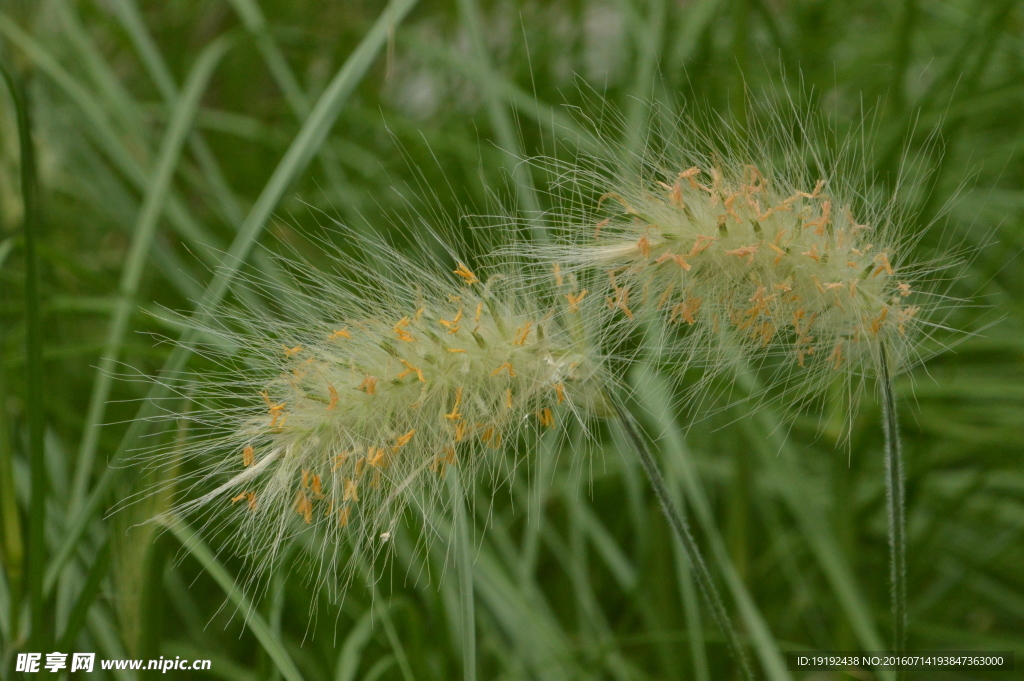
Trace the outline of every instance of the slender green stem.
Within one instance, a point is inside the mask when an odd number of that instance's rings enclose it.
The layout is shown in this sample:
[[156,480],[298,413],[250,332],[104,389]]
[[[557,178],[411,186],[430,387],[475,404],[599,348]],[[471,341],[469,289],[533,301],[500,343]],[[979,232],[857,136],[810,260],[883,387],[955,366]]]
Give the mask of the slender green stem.
[[727,612],[707,566],[686,521],[672,500],[667,485],[632,416],[613,396],[611,400],[624,430],[635,448],[641,463],[659,500],[662,509],[674,532],[686,551],[693,570],[693,575],[715,621],[725,637],[731,653],[739,665],[744,679],[751,681],[755,678],[740,642],[739,636]]
[[470,539],[468,515],[465,506],[465,495],[457,467],[453,466],[448,468],[448,484],[453,509],[454,551],[456,570],[459,582],[462,640],[462,649],[465,681],[476,681],[476,641],[475,610],[472,565],[472,549]]
[[44,612],[42,574],[45,566],[46,476],[43,439],[44,435],[42,344],[37,240],[40,222],[34,150],[32,142],[30,119],[23,84],[15,80],[7,70],[0,68],[9,88],[16,111],[19,136],[23,211],[25,264],[26,366],[26,395],[29,430],[29,452],[31,476],[31,501],[30,506],[27,574],[31,613],[31,641],[41,650],[46,644],[42,623]]
[[894,651],[902,652],[905,645],[906,613],[906,536],[904,474],[902,452],[899,434],[897,413],[886,349],[883,342],[880,346],[881,366],[881,382],[887,473],[886,478],[890,552],[890,572],[892,596]]

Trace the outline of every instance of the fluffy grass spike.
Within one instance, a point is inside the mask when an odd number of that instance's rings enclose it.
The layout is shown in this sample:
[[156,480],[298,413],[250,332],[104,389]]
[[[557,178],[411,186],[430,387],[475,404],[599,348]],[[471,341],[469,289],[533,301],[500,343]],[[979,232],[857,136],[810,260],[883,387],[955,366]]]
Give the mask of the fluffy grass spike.
[[642,346],[661,361],[671,356],[680,375],[692,369],[700,372],[693,394],[704,398],[714,379],[755,368],[774,397],[799,408],[840,381],[851,403],[862,387],[859,378],[878,375],[878,345],[885,343],[893,370],[903,368],[921,359],[923,338],[941,326],[930,319],[937,308],[956,302],[931,292],[940,264],[920,261],[901,197],[913,188],[900,186],[890,199],[879,200],[869,183],[855,136],[836,142],[814,117],[785,116],[774,108],[759,118],[752,114],[746,135],[735,134],[726,122],[677,118],[676,129],[653,141],[641,158],[629,160],[627,152],[600,134],[593,146],[606,149],[605,154],[581,155],[571,164],[545,159],[535,161],[554,176],[552,223],[560,226],[558,245],[535,248],[540,258],[574,274],[605,303],[604,319],[594,323],[622,341],[643,332]]
[[489,276],[457,259],[454,267],[425,255],[418,264],[381,245],[365,263],[334,251],[331,275],[295,260],[282,259],[281,266],[293,274],[289,287],[250,279],[248,293],[265,297],[281,314],[272,318],[246,307],[218,311],[215,324],[202,330],[209,341],[202,352],[213,368],[193,373],[184,392],[195,394],[197,436],[182,458],[193,479],[175,513],[205,510],[210,528],[229,527],[241,554],[250,559],[257,573],[271,565],[283,541],[308,531],[324,586],[340,584],[334,577],[351,565],[351,550],[371,557],[388,546],[407,504],[448,506],[444,477],[456,465],[465,481],[482,472],[498,473],[502,447],[526,426],[541,430],[567,418],[581,418],[600,402],[600,359],[588,350],[570,313],[561,306],[546,308],[543,295],[518,280],[514,268]]

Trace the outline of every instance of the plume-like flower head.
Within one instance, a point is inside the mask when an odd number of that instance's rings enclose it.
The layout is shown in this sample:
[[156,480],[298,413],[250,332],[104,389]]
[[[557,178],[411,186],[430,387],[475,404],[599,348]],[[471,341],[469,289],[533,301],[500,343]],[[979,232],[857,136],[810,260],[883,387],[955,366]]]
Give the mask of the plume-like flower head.
[[[702,395],[717,375],[727,372],[761,371],[761,385],[797,406],[821,394],[838,379],[852,398],[853,379],[875,373],[883,343],[894,370],[920,359],[921,339],[937,326],[928,316],[947,299],[930,290],[936,264],[918,261],[909,217],[895,198],[877,202],[849,144],[827,158],[819,151],[812,119],[788,126],[773,111],[766,127],[737,131],[718,121],[719,134],[707,134],[707,125],[683,118],[676,121],[678,136],[638,160],[600,136],[590,145],[607,151],[579,157],[570,164],[544,159],[536,161],[557,176],[552,217],[560,229],[558,243],[536,249],[539,257],[574,274],[605,301],[605,318],[595,323],[619,341],[643,331],[643,347],[661,361],[671,356],[679,374],[692,367],[702,370],[693,396]],[[806,138],[801,145],[791,139],[794,127]]]
[[481,470],[495,472],[501,446],[525,426],[548,428],[567,415],[581,418],[601,401],[600,362],[580,335],[579,312],[548,310],[545,293],[521,282],[513,269],[487,277],[461,262],[445,271],[436,259],[417,264],[382,246],[366,265],[335,255],[334,265],[347,273],[328,275],[292,260],[280,263],[293,274],[288,283],[250,282],[249,298],[258,293],[276,304],[282,316],[270,316],[249,305],[236,312],[221,312],[204,332],[213,339],[203,351],[225,370],[193,375],[186,389],[203,408],[190,417],[207,428],[183,452],[197,479],[194,489],[215,488],[178,506],[177,513],[206,508],[212,521],[231,524],[240,550],[260,570],[270,565],[282,540],[308,529],[319,539],[324,581],[332,569],[347,566],[346,551],[357,550],[372,557],[386,542],[409,501],[429,507],[444,503],[441,481],[450,466],[459,466],[468,479]]

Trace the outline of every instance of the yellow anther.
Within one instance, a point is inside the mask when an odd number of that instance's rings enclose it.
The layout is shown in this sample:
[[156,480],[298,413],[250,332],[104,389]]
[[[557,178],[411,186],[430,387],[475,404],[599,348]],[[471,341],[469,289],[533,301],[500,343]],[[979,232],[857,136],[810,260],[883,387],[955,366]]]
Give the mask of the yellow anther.
[[479,280],[471,270],[464,264],[460,262],[457,269],[452,272],[465,279],[466,284],[471,284],[479,282]]
[[623,207],[626,214],[634,214],[635,212],[633,208],[625,201],[625,199],[618,194],[613,192],[608,192],[599,198],[597,206],[599,210],[604,199],[611,198],[619,202]]
[[717,240],[717,237],[706,236],[702,235],[697,235],[695,242],[687,256],[690,257],[697,255],[706,250]]
[[559,383],[554,385],[557,397],[557,403],[562,404],[565,398],[564,391],[564,387],[562,383]]
[[873,319],[870,326],[870,330],[873,335],[876,335],[881,329],[888,314],[889,308],[884,306],[879,315]]
[[516,377],[511,361],[506,361],[497,368],[491,372],[491,376],[495,376],[503,370],[507,370],[509,377]]
[[406,370],[400,373],[396,378],[401,379],[410,374],[416,374],[420,382],[426,383],[426,380],[422,371],[417,367],[411,364],[404,359],[400,359],[400,361],[406,368]]
[[579,310],[578,305],[589,292],[585,289],[580,292],[581,293],[575,295],[571,294],[565,294],[566,299],[568,300],[570,312],[578,312]]
[[345,491],[340,500],[344,502],[351,501],[355,502],[359,501],[359,485],[357,481],[346,478],[342,485]]
[[351,509],[348,505],[338,510],[338,522],[340,527],[347,527],[349,521],[350,511]]
[[272,403],[266,390],[263,390],[259,392],[260,395],[267,405],[268,409],[272,407]]
[[348,330],[347,326],[341,329],[333,331],[328,337],[329,339],[338,338],[343,338],[350,339],[352,338],[351,334]]
[[282,345],[283,350],[286,357],[290,357],[302,351],[303,348],[301,346],[297,346],[290,348],[284,345]]
[[465,353],[466,351],[467,350],[455,348],[450,348],[446,350],[451,353]]
[[692,266],[681,255],[672,253],[664,253],[655,260],[655,264],[660,264],[670,259],[674,261],[679,267],[686,271],[690,270]]
[[312,475],[311,488],[313,492],[317,497],[322,496],[322,484],[321,479],[319,475]]
[[464,439],[466,432],[467,426],[464,421],[460,421],[456,424],[455,433],[455,441],[460,442]]
[[418,308],[414,316],[414,320],[419,320],[422,316],[425,310],[423,307],[419,307],[421,308]]
[[803,225],[804,229],[815,227],[815,234],[819,236],[824,236],[825,231],[825,227],[828,223],[830,219],[831,201],[825,200],[822,204],[822,212],[819,218],[808,222]]
[[890,263],[888,257],[885,253],[880,253],[875,256],[874,261],[880,263],[878,267],[876,267],[872,273],[872,277],[878,274],[882,271],[885,271],[890,277],[894,273]]
[[755,244],[755,245],[746,246],[731,250],[725,251],[725,255],[732,255],[739,258],[748,257],[748,264],[753,264],[754,257],[757,252],[759,245]]
[[406,330],[411,320],[407,317],[403,317],[393,328],[394,331],[399,339],[406,342],[414,342],[415,338]]
[[374,395],[376,391],[376,387],[378,379],[368,374],[366,374],[363,381],[357,388],[359,390],[364,390],[369,395]]
[[513,345],[524,346],[528,337],[530,330],[532,326],[532,322],[527,321],[517,332],[517,334],[513,342]]
[[412,429],[403,435],[398,437],[396,441],[397,447],[402,447],[406,445],[410,442],[414,435],[416,431],[415,429]]
[[622,310],[627,317],[632,319],[633,315],[631,311],[628,307],[629,290],[628,286],[621,288],[616,287],[616,295],[614,299],[608,297],[608,305],[609,309],[617,307]]
[[332,410],[336,407],[339,397],[337,392],[333,385],[328,384],[328,391],[330,398],[330,402],[327,407],[327,410]]
[[367,464],[374,467],[385,465],[385,458],[387,450],[383,448],[368,447],[368,453]]
[[691,326],[695,323],[694,315],[699,311],[702,301],[698,298],[690,298],[685,301],[674,306],[671,311],[670,317],[670,321],[674,321],[679,316]]
[[842,343],[840,340],[835,346],[829,358],[833,363],[833,369],[837,371],[840,367],[842,360]]
[[251,445],[247,446],[243,449],[243,465],[247,467],[251,466],[255,461],[255,454],[254,449]]
[[445,415],[448,420],[460,420],[462,417],[458,410],[461,403],[463,388],[459,386],[456,391],[455,403],[451,412]]
[[461,308],[454,319],[450,321],[443,319],[439,319],[439,323],[443,325],[448,329],[448,333],[451,334],[458,332],[460,327],[458,323],[463,318],[463,313]]
[[554,424],[554,419],[553,414],[550,408],[544,408],[537,411],[536,415],[541,424],[546,427],[552,427]]
[[346,451],[339,454],[334,457],[334,464],[332,468],[333,472],[346,463],[349,457],[349,453],[346,449]]
[[305,492],[300,490],[297,495],[295,505],[295,510],[302,515],[305,523],[310,525],[312,521],[312,504]]
[[511,409],[513,405],[513,398],[512,389],[508,388],[506,391],[506,407]]
[[637,248],[645,258],[649,258],[650,254],[650,241],[648,236],[645,234],[640,237],[637,243]]
[[561,272],[560,266],[557,262],[553,266],[553,272],[556,282],[556,286],[563,286],[563,278]]
[[821,255],[817,243],[814,243],[809,251],[802,252],[801,254],[809,257],[820,263],[821,260],[820,255]]
[[478,302],[475,313],[474,323],[478,324],[480,320],[482,314],[483,306],[483,301]]

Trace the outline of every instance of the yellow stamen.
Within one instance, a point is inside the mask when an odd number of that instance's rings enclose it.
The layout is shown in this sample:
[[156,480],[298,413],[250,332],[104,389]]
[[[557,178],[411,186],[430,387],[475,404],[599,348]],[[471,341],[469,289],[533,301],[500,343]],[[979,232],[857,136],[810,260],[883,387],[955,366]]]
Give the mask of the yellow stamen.
[[495,376],[503,370],[507,370],[509,377],[516,377],[511,361],[505,361],[505,362],[498,367],[498,368],[491,372],[491,376]]
[[356,388],[359,390],[364,390],[369,395],[374,395],[376,391],[376,387],[378,380],[377,378],[367,374],[361,384]]
[[341,453],[334,457],[334,464],[332,468],[332,472],[336,470],[347,462],[349,455],[347,450]]
[[455,403],[451,412],[445,415],[448,420],[460,420],[462,417],[458,410],[461,402],[463,388],[459,387],[456,391]]
[[303,348],[300,346],[296,346],[292,348],[286,347],[288,346],[282,345],[283,350],[286,357],[290,357],[302,351]]
[[532,326],[532,322],[526,322],[517,332],[517,334],[513,342],[513,345],[524,346]]
[[565,401],[564,388],[563,383],[559,383],[554,386],[556,392],[557,398],[557,403],[561,404]]
[[348,330],[347,326],[341,329],[333,331],[327,338],[343,338],[350,339],[352,338],[351,334]]
[[579,312],[578,304],[581,302],[588,292],[585,288],[583,291],[576,295],[570,294],[564,294],[569,303],[569,312]]
[[336,407],[339,397],[337,392],[333,385],[328,384],[328,391],[330,398],[330,402],[328,406],[327,405],[327,410],[332,410]]
[[410,323],[410,319],[407,317],[403,317],[393,328],[394,331],[399,339],[406,342],[414,342],[415,339],[406,329]]
[[400,361],[406,368],[406,370],[400,373],[396,378],[401,379],[410,374],[416,374],[420,382],[426,383],[426,380],[422,371],[417,367],[411,364],[404,359],[400,359]]
[[725,251],[725,255],[732,255],[739,258],[748,257],[748,264],[753,264],[754,257],[757,252],[759,245],[755,244],[755,245],[746,246],[731,250]]
[[255,460],[255,454],[254,449],[251,445],[247,446],[243,450],[243,465],[247,467],[251,466]]
[[397,438],[396,443],[398,447],[402,447],[406,445],[410,442],[414,435],[416,431],[414,428],[409,431],[401,436]]
[[304,492],[300,490],[297,495],[295,506],[295,510],[302,515],[306,524],[311,524],[312,514],[312,503]]
[[480,281],[470,269],[464,264],[460,262],[457,269],[452,272],[456,274],[464,279],[467,285],[479,282]]

